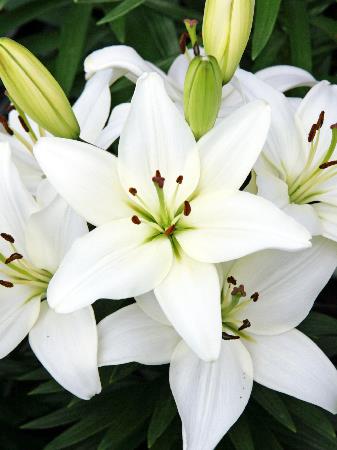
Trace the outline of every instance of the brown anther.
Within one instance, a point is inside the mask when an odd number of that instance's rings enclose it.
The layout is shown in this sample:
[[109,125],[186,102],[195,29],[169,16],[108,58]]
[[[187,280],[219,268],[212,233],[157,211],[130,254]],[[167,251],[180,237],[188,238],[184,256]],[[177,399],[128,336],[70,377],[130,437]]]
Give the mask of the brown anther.
[[161,174],[159,170],[157,169],[155,173],[155,177],[161,177]]
[[22,257],[24,256],[16,252],[11,255],[5,260],[5,264],[9,264],[14,261],[17,260],[24,258]]
[[177,185],[178,184],[182,184],[183,180],[183,176],[181,175],[179,175],[176,180]]
[[308,135],[308,142],[310,143],[314,140],[316,133],[318,129],[318,128],[317,124],[313,124],[310,131]]
[[13,244],[15,241],[13,237],[9,234],[5,233],[2,233],[0,234],[3,239]]
[[337,129],[337,123],[333,124],[330,126],[330,129]]
[[320,129],[322,126],[324,122],[325,113],[326,112],[322,111],[321,112],[318,119],[317,124],[318,129]]
[[175,226],[174,224],[172,225],[165,230],[164,234],[167,236],[169,236],[173,234],[175,230]]
[[24,119],[23,119],[21,115],[19,115],[18,118],[20,122],[21,125],[26,132],[29,132],[30,131],[28,126]]
[[5,117],[1,115],[0,116],[0,122],[3,126],[8,134],[12,136],[13,134],[14,136],[14,133],[12,129],[10,128],[8,123]]
[[236,279],[232,276],[229,276],[227,279],[227,281],[228,283],[234,285],[234,287],[237,283]]
[[240,339],[240,336],[232,335],[225,332],[222,332],[222,339],[227,340],[235,340]]
[[246,293],[244,289],[244,287],[242,284],[237,287],[234,287],[231,293],[233,296],[240,295],[241,297],[245,297],[246,295]]
[[187,32],[183,32],[180,37],[179,40],[179,46],[182,54],[184,54],[185,53],[187,44],[189,40],[189,34]]
[[132,187],[129,188],[129,193],[134,196],[138,195],[137,194],[137,189]]
[[188,201],[184,201],[184,205],[183,214],[188,217],[191,212],[191,206],[189,202]]
[[193,47],[193,51],[195,56],[200,56],[200,48],[197,42],[196,41]]
[[6,109],[8,113],[16,109],[14,105],[9,104]]
[[[153,182],[157,184],[160,189],[163,189],[164,184],[165,180],[165,178],[155,175],[152,179]],[[159,171],[156,171],[156,173],[157,175],[157,172],[160,173]]]
[[335,160],[331,161],[330,161],[320,164],[319,168],[321,169],[325,169],[332,166],[337,165],[337,161]]
[[248,319],[244,319],[242,324],[238,329],[238,331],[241,331],[247,328],[251,327],[251,324],[249,320]]
[[138,225],[141,224],[141,221],[138,216],[134,215],[135,216],[132,216],[131,220],[134,224]]
[[14,284],[12,282],[3,280],[0,280],[0,285],[6,287],[6,288],[10,288],[14,287]]
[[257,302],[257,301],[259,298],[259,294],[260,293],[256,292],[252,294],[250,298],[254,301],[252,302]]

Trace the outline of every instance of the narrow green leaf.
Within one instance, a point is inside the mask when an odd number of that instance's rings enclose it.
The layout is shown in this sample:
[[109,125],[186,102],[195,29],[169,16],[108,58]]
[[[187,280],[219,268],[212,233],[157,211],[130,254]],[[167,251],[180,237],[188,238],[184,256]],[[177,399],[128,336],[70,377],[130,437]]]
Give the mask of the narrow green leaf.
[[307,4],[306,0],[284,0],[285,8],[286,12],[287,30],[289,36],[291,53],[291,63],[294,65],[310,71],[312,70],[312,62],[311,39],[309,21],[307,9]]
[[[59,53],[56,61],[55,76],[68,96],[70,92],[80,63],[81,62],[85,45],[91,11],[91,6],[87,5],[71,5],[68,9],[61,29]],[[76,26],[76,31],[74,34],[74,26]]]
[[17,377],[18,380],[25,381],[35,381],[50,380],[50,376],[47,371],[43,368],[39,368],[34,370]]
[[120,43],[124,44],[126,39],[126,16],[125,16],[120,17],[120,18],[109,23],[109,25],[111,29]]
[[146,1],[144,0],[125,0],[122,2],[117,6],[113,9],[105,16],[99,21],[98,20],[97,24],[100,25],[111,22],[120,18],[124,16],[134,9],[138,7]]
[[174,22],[171,18],[148,9],[146,9],[144,14],[148,29],[150,33],[153,44],[158,50],[159,54],[163,57],[167,57],[169,55],[177,55],[179,52],[178,38]]
[[176,415],[177,411],[176,406],[171,393],[169,386],[165,385],[161,390],[161,392],[153,413],[151,419],[147,434],[148,447],[151,448],[168,427]]
[[58,393],[63,391],[63,389],[56,381],[52,380],[51,380],[44,383],[42,383],[36,388],[35,388],[28,393],[28,395],[39,395],[43,394],[43,395],[47,394]]
[[257,403],[279,422],[291,431],[296,432],[296,427],[292,418],[285,404],[281,398],[277,393],[273,391],[255,384],[253,389],[252,396]]
[[73,422],[81,417],[82,412],[77,408],[71,408],[65,407],[67,408],[62,408],[44,416],[40,417],[25,424],[20,428],[25,429],[46,429],[61,426]]
[[259,55],[266,45],[273,31],[278,14],[281,2],[281,0],[256,0],[254,27],[252,42],[252,59],[255,60],[258,55]]
[[312,24],[327,34],[332,40],[337,41],[337,20],[336,20],[322,15],[317,17],[313,17],[310,21]]
[[245,416],[241,416],[237,422],[233,426],[230,430],[228,434],[230,439],[234,446],[236,450],[255,450],[255,448],[251,432],[248,421]]
[[171,1],[165,0],[146,0],[145,5],[157,11],[162,14],[169,16],[180,21],[186,18],[186,17],[196,19],[202,22],[202,14],[196,10],[194,10],[180,6]]
[[0,12],[8,2],[10,0],[0,0]]
[[304,333],[312,338],[316,338],[322,336],[337,336],[337,321],[335,318],[316,312],[312,312],[300,325],[298,328]]

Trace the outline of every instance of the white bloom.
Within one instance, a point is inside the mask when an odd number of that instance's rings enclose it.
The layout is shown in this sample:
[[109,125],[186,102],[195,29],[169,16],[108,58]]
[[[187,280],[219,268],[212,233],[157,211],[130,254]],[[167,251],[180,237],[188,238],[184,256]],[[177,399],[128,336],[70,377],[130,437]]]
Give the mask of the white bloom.
[[[186,450],[212,450],[241,415],[250,397],[253,380],[267,387],[317,405],[333,413],[337,413],[337,372],[332,363],[312,341],[294,328],[306,317],[316,297],[331,275],[337,263],[337,247],[324,238],[316,238],[311,249],[292,254],[269,250],[248,256],[233,263],[219,265],[222,293],[222,323],[224,332],[219,359],[214,362],[202,362],[174,330],[163,313],[152,292],[136,298],[137,303],[126,307],[106,317],[98,324],[99,348],[99,366],[119,364],[135,361],[144,364],[161,364],[170,363],[170,385],[182,420],[184,442]],[[208,301],[207,293],[203,300]]]
[[[105,149],[109,147],[119,136],[128,111],[128,104],[121,104],[114,108],[110,115],[111,100],[109,86],[110,81],[112,74],[112,70],[108,69],[95,74],[87,83],[80,97],[75,103],[73,107],[74,112],[80,126],[81,132],[80,137],[84,140]],[[20,122],[17,111],[14,110],[9,113],[8,125],[2,120],[8,131],[3,126],[0,132],[0,142],[9,142],[13,153],[13,159],[26,186],[32,194],[36,194],[39,185],[44,175],[33,154],[33,149],[35,142],[29,133],[25,131],[25,125]],[[41,128],[33,121],[28,119],[37,140],[42,136],[50,136],[50,134]]]
[[64,255],[76,238],[84,235],[88,231],[85,221],[72,211],[58,195],[49,205],[39,210],[37,203],[25,188],[11,159],[11,153],[8,144],[0,143],[0,150],[0,286],[1,291],[0,306],[0,358],[4,357],[10,352],[29,334],[29,341],[34,352],[41,362],[54,378],[67,389],[79,397],[86,399],[101,391],[97,365],[97,334],[95,318],[91,307],[66,315],[57,314],[49,308],[45,300],[48,284]]
[[[131,110],[120,139],[118,158],[91,145],[64,139],[42,138],[35,147],[35,155],[51,183],[73,208],[97,228],[86,236],[78,240],[67,255],[48,288],[49,304],[59,312],[71,312],[104,297],[118,299],[142,294],[155,288],[159,302],[178,331],[195,351],[205,360],[216,359],[220,351],[221,328],[218,280],[214,263],[237,258],[264,248],[278,248],[295,250],[309,246],[309,235],[305,229],[266,200],[238,190],[247,176],[263,145],[269,124],[269,107],[263,102],[253,102],[234,113],[196,143],[190,129],[167,95],[160,77],[154,73],[143,76],[139,81],[131,104]],[[207,293],[208,302],[203,301]]]
[[303,224],[313,234],[322,235],[330,239],[337,240],[337,171],[336,167],[337,151],[337,128],[330,129],[337,122],[337,87],[324,80],[311,89],[302,101],[297,102],[295,110],[286,97],[247,72],[239,71],[238,77],[248,99],[256,97],[265,99],[272,106],[272,125],[264,148],[263,155],[256,166],[258,190],[259,194],[272,201]]

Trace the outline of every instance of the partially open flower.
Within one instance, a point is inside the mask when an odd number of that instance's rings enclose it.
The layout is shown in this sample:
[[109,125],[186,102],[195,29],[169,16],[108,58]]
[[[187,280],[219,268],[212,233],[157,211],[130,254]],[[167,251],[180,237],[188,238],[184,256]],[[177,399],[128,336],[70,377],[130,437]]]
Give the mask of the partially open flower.
[[7,91],[9,97],[21,115],[26,114],[43,128],[55,136],[67,138],[78,138],[80,131],[79,126],[68,100],[60,86],[47,69],[42,64],[28,49],[16,42],[8,38],[4,37],[0,39],[0,77]]

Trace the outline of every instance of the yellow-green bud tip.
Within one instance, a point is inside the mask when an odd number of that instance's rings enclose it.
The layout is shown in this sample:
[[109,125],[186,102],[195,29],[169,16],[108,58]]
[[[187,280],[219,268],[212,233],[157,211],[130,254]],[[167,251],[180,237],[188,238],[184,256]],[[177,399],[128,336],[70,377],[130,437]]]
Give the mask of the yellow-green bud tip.
[[197,140],[214,126],[221,103],[222,89],[222,80],[220,68],[215,58],[211,56],[197,56],[191,61],[186,75],[184,87],[184,109],[186,121],[188,122]]
[[35,56],[30,51],[20,44],[9,38],[3,37],[0,40],[0,76],[10,99],[16,107],[18,111],[26,114],[40,126],[55,136],[75,139],[78,138],[80,131],[78,123],[67,98],[60,86],[51,74]]

